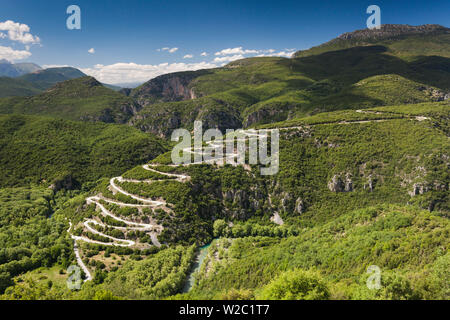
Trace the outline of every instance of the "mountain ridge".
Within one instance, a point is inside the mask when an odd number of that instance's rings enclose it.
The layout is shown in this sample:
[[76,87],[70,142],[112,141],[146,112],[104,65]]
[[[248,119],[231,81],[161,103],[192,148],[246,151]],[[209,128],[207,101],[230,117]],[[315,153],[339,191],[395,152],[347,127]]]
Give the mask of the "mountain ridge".
[[440,25],[434,24],[430,24],[415,26],[399,24],[385,24],[380,26],[380,29],[362,29],[351,32],[344,33],[336,38],[339,39],[374,39],[376,40],[393,38],[401,36],[415,35],[418,34],[425,35],[429,34],[442,33],[449,33],[450,29]]
[[[374,45],[375,44],[386,45],[390,50],[392,54],[403,56],[409,56],[422,54],[427,55],[432,55],[436,54],[450,58],[450,29],[444,26],[434,24],[430,24],[415,26],[400,24],[383,24],[380,29],[362,29],[344,33],[331,40],[319,45],[306,50],[301,50],[296,52],[293,57],[298,58],[323,53],[329,51],[339,50],[356,46]],[[427,46],[426,38],[434,40],[434,45]],[[413,47],[417,45],[424,49],[422,52]],[[391,44],[392,40],[400,43],[396,46]]]

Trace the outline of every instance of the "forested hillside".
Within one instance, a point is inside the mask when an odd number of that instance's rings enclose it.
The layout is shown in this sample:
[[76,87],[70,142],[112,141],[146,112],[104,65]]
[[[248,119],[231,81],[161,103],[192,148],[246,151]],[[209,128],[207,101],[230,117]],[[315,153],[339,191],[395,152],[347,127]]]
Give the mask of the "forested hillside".
[[107,88],[95,79],[91,77],[82,77],[57,83],[57,84],[44,92],[31,97],[17,98],[10,98],[0,99],[0,113],[11,113],[30,114],[54,117],[78,121],[96,121],[110,123],[124,123],[141,108],[131,99],[111,89]]
[[74,122],[65,120],[34,116],[16,115],[1,115],[0,120],[0,186],[24,186],[32,184],[42,184],[49,186],[53,184],[56,188],[75,189],[80,188],[84,183],[93,182],[102,177],[108,177],[122,172],[136,165],[149,160],[167,150],[167,143],[152,135],[143,133],[131,127],[98,123],[92,123]]

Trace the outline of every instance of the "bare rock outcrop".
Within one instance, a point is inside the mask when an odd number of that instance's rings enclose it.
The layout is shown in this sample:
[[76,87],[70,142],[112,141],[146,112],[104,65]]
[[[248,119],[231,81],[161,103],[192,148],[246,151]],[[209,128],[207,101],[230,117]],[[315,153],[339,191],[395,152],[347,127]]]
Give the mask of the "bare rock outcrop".
[[299,214],[302,214],[306,209],[306,207],[303,200],[301,198],[297,198],[295,206],[295,212]]
[[419,183],[415,183],[413,186],[412,190],[409,192],[408,192],[411,197],[418,195],[421,195],[429,191],[429,189],[427,185]]
[[328,182],[328,187],[330,191],[335,192],[343,192],[345,188],[345,185],[342,180],[338,175],[334,175],[332,179]]
[[425,86],[421,86],[417,89],[420,91],[422,91],[430,97],[432,101],[437,102],[443,101],[449,99],[450,94],[446,94],[446,93],[436,88],[429,87]]
[[371,176],[373,175],[369,175],[368,179],[366,184],[364,184],[364,189],[366,190],[370,190],[368,191],[373,192],[374,189],[377,181],[378,180]]
[[160,102],[170,102],[194,99],[198,97],[191,85],[192,82],[198,77],[206,73],[208,71],[195,71],[191,72],[180,72],[163,75],[150,80],[128,94],[132,97],[143,107],[152,104]]
[[340,174],[334,175],[332,179],[328,182],[328,187],[330,191],[335,192],[349,192],[353,191],[353,183],[351,174],[347,173],[346,173],[343,179],[342,174]]

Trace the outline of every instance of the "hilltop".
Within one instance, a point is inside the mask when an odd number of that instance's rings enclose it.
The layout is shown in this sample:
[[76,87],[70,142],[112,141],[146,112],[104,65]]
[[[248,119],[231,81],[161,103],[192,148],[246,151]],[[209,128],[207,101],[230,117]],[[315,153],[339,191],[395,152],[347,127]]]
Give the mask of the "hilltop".
[[137,112],[140,108],[132,99],[104,86],[94,78],[86,76],[57,83],[56,85],[37,95],[31,97],[17,98],[9,98],[0,100],[0,113],[13,113],[32,114],[57,117],[72,120],[94,121],[124,123],[133,115]]

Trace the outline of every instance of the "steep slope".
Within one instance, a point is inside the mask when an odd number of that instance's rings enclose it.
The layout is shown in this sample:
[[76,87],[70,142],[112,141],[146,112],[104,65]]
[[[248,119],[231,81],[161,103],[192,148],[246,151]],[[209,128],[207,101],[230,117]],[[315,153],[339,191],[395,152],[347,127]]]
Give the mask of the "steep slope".
[[62,187],[69,188],[79,187],[84,183],[103,177],[118,174],[138,164],[149,160],[168,149],[166,143],[155,137],[127,126],[77,122],[33,116],[15,115],[0,115],[0,187],[9,186],[36,184],[43,183],[48,186],[52,183],[57,190]]
[[334,39],[326,43],[310,49],[296,52],[295,57],[302,57],[320,54],[325,52],[334,51],[360,46],[377,45],[381,45],[388,48],[388,53],[405,58],[424,55],[429,56],[435,55],[450,58],[450,29],[439,25],[429,25],[413,26],[407,25],[385,24],[379,29],[366,29],[345,33]]
[[139,106],[134,103],[132,99],[105,87],[92,77],[83,77],[62,82],[42,93],[33,97],[18,99],[8,99],[0,100],[0,113],[17,113],[43,115],[62,118],[70,120],[99,121],[110,123],[124,123],[134,114],[139,110]]

